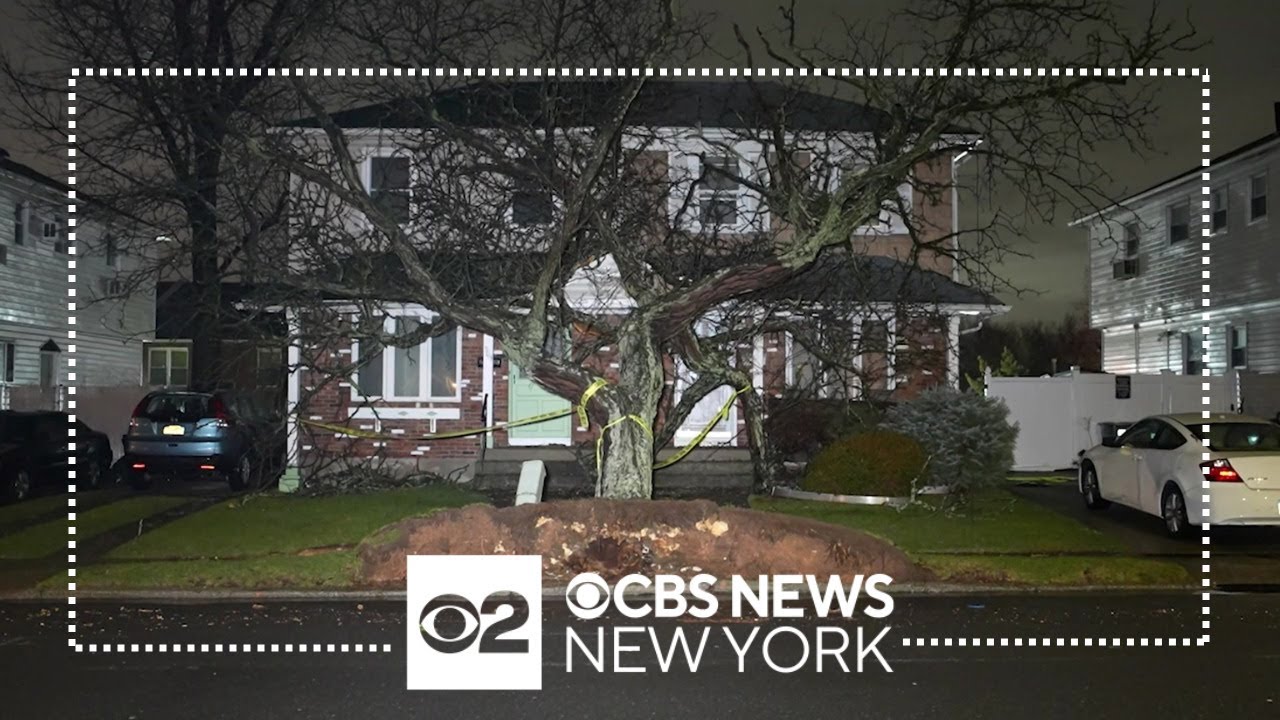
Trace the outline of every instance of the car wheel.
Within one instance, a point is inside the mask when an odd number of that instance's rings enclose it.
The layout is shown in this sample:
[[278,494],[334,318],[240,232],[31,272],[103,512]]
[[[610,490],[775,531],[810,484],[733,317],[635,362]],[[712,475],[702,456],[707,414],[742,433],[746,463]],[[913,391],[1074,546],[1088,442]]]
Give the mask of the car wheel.
[[1107,508],[1112,504],[1101,495],[1097,472],[1094,466],[1090,464],[1083,466],[1080,487],[1080,491],[1086,507],[1093,510],[1099,510]]
[[132,489],[140,491],[148,489],[151,485],[151,479],[146,473],[130,469],[125,472],[125,478]]
[[1171,483],[1163,491],[1161,506],[1161,512],[1168,535],[1177,538],[1183,538],[1188,536],[1192,530],[1188,517],[1185,499],[1181,490],[1175,485]]
[[25,470],[17,470],[12,476],[6,491],[7,498],[13,502],[19,502],[25,500],[30,496],[32,489],[31,474]]
[[235,468],[229,475],[229,482],[231,489],[236,491],[243,490],[247,487],[252,477],[252,465],[248,453],[242,455]]

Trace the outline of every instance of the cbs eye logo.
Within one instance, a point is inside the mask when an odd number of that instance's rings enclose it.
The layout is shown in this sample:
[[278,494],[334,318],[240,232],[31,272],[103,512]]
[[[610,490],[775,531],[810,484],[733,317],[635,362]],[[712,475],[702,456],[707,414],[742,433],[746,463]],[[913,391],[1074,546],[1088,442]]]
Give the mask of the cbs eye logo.
[[416,555],[407,557],[405,621],[407,688],[413,690],[540,690],[542,678],[542,556],[493,555],[489,556]]
[[[456,594],[443,594],[428,601],[422,609],[418,624],[422,639],[437,653],[453,654],[469,649],[479,637],[478,653],[527,653],[529,649],[528,639],[505,637],[523,626],[529,619],[529,603],[525,597],[513,591],[499,591],[487,595],[478,608],[469,599]],[[482,616],[503,616],[487,625],[482,621]],[[500,608],[509,608],[510,614],[501,613]]]

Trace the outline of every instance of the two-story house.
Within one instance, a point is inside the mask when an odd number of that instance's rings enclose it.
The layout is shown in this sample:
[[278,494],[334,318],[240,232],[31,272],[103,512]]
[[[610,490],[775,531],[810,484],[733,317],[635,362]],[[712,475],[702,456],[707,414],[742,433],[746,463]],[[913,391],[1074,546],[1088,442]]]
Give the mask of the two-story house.
[[[419,436],[509,422],[570,407],[570,401],[547,392],[505,359],[501,342],[480,332],[460,327],[409,348],[368,348],[349,337],[327,346],[291,349],[290,397],[298,402],[296,415],[304,420],[379,431],[384,437],[366,440],[303,424],[292,438],[304,468],[331,456],[399,458],[433,470],[463,467],[476,460],[484,447],[579,445],[592,441],[598,429],[581,427],[573,416],[482,435],[425,441]],[[845,251],[828,253],[813,269],[769,291],[772,297],[817,305],[841,303],[852,297],[865,306],[882,305],[889,313],[847,318],[868,345],[856,361],[862,369],[878,369],[873,380],[816,383],[817,393],[842,397],[904,400],[935,384],[958,385],[960,316],[987,316],[1007,309],[990,295],[960,283],[950,255],[917,252],[918,243],[951,237],[956,229],[952,192],[927,192],[909,181],[898,189],[919,236],[913,240],[902,217],[887,212],[876,226],[855,233]],[[733,173],[749,177],[765,164],[762,144],[744,137],[743,124],[761,113],[752,105],[761,96],[789,94],[789,129],[837,136],[850,145],[869,142],[877,116],[862,105],[835,98],[736,82],[653,82],[646,84],[640,97],[644,169],[671,177],[668,227],[687,223],[699,232],[749,233],[760,204],[754,189],[726,174],[707,173],[703,164],[735,168]],[[407,117],[391,102],[334,113],[330,119],[345,133],[366,191],[385,207],[410,217],[415,169],[394,135],[422,119]],[[773,398],[825,371],[819,362],[785,332],[766,332],[740,347],[741,361],[749,365],[757,392]],[[580,265],[563,288],[567,303],[583,312],[624,314],[634,305],[617,279],[617,265],[608,256]],[[734,393],[727,385],[706,396],[675,434],[677,445],[693,441]],[[456,109],[468,98],[466,87],[434,98],[451,122],[485,133],[489,114],[472,108]],[[735,404],[701,442],[708,445],[745,445],[743,414]],[[550,211],[550,201],[521,191],[518,185],[508,200],[510,223],[534,222]],[[921,164],[914,172],[940,186],[953,182],[955,167],[946,160]],[[433,316],[431,309],[406,305],[390,313],[388,329]],[[499,271],[506,289],[535,279],[514,256]],[[458,282],[457,292],[484,292],[482,273],[468,272],[465,277],[442,276],[442,282]],[[617,347],[597,347],[594,366],[607,378],[617,365]],[[537,93],[511,89],[518,111],[537,118]],[[670,402],[679,397],[684,382],[674,364],[669,369]],[[304,120],[292,126],[322,137],[318,123]],[[922,311],[910,316],[895,314],[893,308],[906,304]],[[334,382],[334,367],[361,367]]]
[[[67,217],[69,186],[11,158],[0,149],[0,387],[5,402],[14,408],[53,407],[62,403],[62,391],[74,371],[74,384],[82,388],[136,386],[142,383],[143,343],[152,336],[155,287],[125,288],[120,280],[134,268],[111,226],[82,200],[74,226]],[[70,294],[69,272],[70,249],[68,231],[76,231],[76,294]],[[78,304],[75,326],[68,324],[68,306],[73,299]],[[69,345],[75,345],[75,367],[69,365]]]
[[[1280,373],[1280,263],[1275,262],[1280,244],[1280,233],[1269,204],[1269,189],[1280,171],[1280,103],[1276,107],[1277,131],[1211,159],[1208,199],[1203,196],[1205,169],[1197,166],[1073,223],[1087,230],[1089,239],[1089,289],[1091,326],[1102,331],[1102,367],[1105,372],[1121,374],[1171,372],[1199,376],[1205,369],[1217,376],[1233,369]],[[1209,284],[1210,322],[1203,321],[1204,284]],[[1203,243],[1209,243],[1209,266],[1202,265]]]

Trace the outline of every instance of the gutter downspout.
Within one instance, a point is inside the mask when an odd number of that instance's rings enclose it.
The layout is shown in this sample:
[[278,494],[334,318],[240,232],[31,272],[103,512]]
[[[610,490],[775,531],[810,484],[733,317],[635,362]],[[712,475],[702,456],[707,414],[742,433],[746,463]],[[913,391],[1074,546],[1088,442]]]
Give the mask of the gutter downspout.
[[960,166],[971,156],[971,151],[981,145],[981,140],[977,140],[970,148],[952,157],[951,162],[951,212],[952,216],[951,229],[951,240],[953,255],[952,280],[959,283],[959,266],[957,259],[959,248],[959,227],[960,223],[959,210],[958,175]]

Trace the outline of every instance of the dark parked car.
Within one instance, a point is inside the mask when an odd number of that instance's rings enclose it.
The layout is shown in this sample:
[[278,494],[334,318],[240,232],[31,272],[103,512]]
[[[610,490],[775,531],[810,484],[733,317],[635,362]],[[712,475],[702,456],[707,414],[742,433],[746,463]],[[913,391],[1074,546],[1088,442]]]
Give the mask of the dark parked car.
[[[7,499],[17,501],[27,498],[39,484],[69,485],[68,475],[71,453],[69,446],[69,418],[66,413],[50,411],[0,411],[0,481]],[[78,488],[97,488],[108,477],[112,459],[109,437],[76,420],[75,452]]]
[[282,471],[284,458],[285,430],[282,416],[269,410],[254,396],[227,391],[208,392],[158,391],[147,395],[137,406],[130,421],[129,431],[123,439],[124,454],[119,463],[121,475],[137,489],[147,488],[157,478],[221,477],[237,490],[256,485]]

